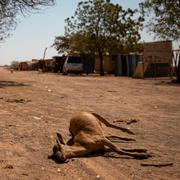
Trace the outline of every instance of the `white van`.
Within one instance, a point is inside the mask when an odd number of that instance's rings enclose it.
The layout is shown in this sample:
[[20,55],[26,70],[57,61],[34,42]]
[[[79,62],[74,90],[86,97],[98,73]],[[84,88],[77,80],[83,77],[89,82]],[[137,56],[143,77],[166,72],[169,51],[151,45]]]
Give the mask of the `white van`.
[[77,73],[81,74],[83,71],[83,64],[82,60],[80,56],[68,56],[65,61],[63,68],[63,74],[73,73]]

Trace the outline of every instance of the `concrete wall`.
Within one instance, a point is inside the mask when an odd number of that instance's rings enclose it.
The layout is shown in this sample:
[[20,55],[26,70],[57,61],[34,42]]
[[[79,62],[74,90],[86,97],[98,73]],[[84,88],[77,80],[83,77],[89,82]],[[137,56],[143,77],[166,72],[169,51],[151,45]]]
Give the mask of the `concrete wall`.
[[143,52],[144,58],[144,64],[147,64],[147,68],[144,72],[144,77],[150,77],[169,76],[171,71],[172,59],[172,42],[170,41],[160,41],[156,42],[144,43],[144,54]]
[[144,62],[147,63],[171,63],[172,61],[172,42],[170,41],[160,41],[156,42],[144,43],[144,53],[143,51],[144,58]]

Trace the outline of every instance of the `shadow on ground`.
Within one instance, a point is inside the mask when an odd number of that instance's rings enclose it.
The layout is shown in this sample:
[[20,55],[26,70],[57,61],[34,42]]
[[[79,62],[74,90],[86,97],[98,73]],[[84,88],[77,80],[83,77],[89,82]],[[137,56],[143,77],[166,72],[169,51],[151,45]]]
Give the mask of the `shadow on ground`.
[[54,156],[56,155],[52,155],[48,156],[48,160],[49,159],[53,161],[57,164],[62,164],[67,163],[72,160],[76,159],[85,158],[90,158],[95,157],[102,156],[106,158],[122,159],[132,159],[134,158],[129,156],[123,155],[121,155],[117,154],[109,149],[106,149],[106,150],[93,153],[79,157],[75,157],[70,159],[67,159],[67,161],[63,162],[57,159],[58,158]]
[[154,83],[156,85],[170,86],[175,86],[176,87],[180,86],[180,83],[178,83],[174,80],[175,81],[170,80],[172,81],[162,81]]
[[0,81],[0,88],[10,87],[17,86],[21,87],[22,86],[29,86],[29,85],[22,83],[20,83],[12,81]]

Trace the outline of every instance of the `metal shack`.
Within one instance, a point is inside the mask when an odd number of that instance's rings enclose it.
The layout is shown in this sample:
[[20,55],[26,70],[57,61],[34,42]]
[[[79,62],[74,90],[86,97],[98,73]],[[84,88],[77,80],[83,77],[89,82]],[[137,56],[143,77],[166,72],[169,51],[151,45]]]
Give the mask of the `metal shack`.
[[118,76],[133,76],[134,73],[137,66],[138,62],[142,61],[143,57],[141,54],[130,53],[130,54],[123,55],[121,54],[117,55],[115,70],[115,75]]
[[[104,71],[109,74],[115,74],[115,76],[133,76],[134,73],[136,68],[139,61],[142,61],[143,57],[143,55],[142,54],[134,53],[128,53],[130,54],[126,54],[110,55],[104,56]],[[97,72],[99,71],[100,67],[100,63],[99,58],[96,58],[95,68]]]

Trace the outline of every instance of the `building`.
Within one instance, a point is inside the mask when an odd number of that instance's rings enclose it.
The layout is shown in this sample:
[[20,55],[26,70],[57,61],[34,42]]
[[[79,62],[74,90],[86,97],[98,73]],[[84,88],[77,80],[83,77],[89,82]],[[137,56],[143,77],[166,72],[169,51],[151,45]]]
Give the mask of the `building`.
[[[107,73],[111,73],[116,75],[117,76],[128,76],[137,78],[152,77],[170,76],[172,67],[172,60],[173,56],[172,51],[172,42],[170,41],[158,41],[156,42],[144,43],[144,51],[141,53],[132,53],[124,54],[110,55],[104,56],[104,71]],[[99,71],[100,67],[100,62],[99,58],[96,58],[95,69],[97,71]]]
[[173,55],[172,52],[172,42],[170,41],[158,41],[156,42],[144,43],[143,61],[138,63],[137,66],[136,70],[133,76],[134,77],[140,78],[147,77],[155,77],[170,76],[171,72]]

